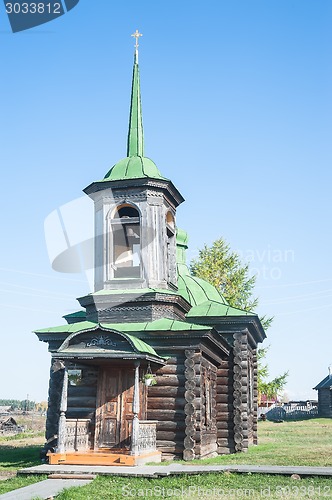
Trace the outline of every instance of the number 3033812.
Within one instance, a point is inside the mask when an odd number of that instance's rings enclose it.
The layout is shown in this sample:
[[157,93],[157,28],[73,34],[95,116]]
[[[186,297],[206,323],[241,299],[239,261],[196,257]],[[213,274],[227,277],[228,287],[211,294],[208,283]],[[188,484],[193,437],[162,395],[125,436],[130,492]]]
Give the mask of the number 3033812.
[[26,2],[21,4],[19,3],[12,3],[8,2],[6,5],[6,10],[7,14],[45,14],[43,13],[50,14],[61,14],[61,3],[53,3],[55,4],[41,2],[35,3],[30,3]]

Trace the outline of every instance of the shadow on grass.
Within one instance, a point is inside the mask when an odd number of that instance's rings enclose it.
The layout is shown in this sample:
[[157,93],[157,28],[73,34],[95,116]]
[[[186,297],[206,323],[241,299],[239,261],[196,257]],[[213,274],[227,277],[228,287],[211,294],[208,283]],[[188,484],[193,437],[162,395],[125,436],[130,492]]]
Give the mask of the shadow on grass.
[[7,446],[0,446],[0,470],[16,470],[21,468],[28,467],[36,465],[40,465],[41,461],[40,458],[40,454],[41,446],[39,445],[19,447]]

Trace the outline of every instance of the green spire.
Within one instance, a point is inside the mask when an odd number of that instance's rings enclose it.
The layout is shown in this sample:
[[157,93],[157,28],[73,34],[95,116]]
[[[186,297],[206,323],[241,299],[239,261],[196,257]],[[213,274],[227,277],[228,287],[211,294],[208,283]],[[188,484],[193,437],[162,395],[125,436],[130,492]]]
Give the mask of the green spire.
[[144,139],[143,132],[142,113],[140,89],[140,82],[138,60],[138,52],[136,48],[134,61],[132,85],[131,101],[129,125],[127,152],[127,157],[138,156],[144,157]]

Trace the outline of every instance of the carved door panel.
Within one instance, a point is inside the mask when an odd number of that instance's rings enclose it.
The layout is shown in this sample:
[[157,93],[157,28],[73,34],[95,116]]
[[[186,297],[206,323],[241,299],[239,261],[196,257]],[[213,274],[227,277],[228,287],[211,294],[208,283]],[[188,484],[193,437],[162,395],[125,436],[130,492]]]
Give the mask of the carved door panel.
[[125,370],[110,368],[102,368],[99,375],[97,399],[96,416],[95,449],[102,448],[129,448],[132,425],[133,413],[134,373],[133,369]]
[[120,427],[119,423],[120,411],[120,400],[121,394],[119,384],[119,375],[116,371],[108,369],[102,369],[99,376],[97,397],[96,420],[95,443],[95,448],[108,448],[117,447],[120,439]]
[[123,370],[121,379],[122,383],[121,408],[122,415],[120,433],[120,439],[121,447],[130,447],[130,437],[132,433],[133,407],[134,383],[134,375],[133,371],[130,372],[126,371],[125,373]]

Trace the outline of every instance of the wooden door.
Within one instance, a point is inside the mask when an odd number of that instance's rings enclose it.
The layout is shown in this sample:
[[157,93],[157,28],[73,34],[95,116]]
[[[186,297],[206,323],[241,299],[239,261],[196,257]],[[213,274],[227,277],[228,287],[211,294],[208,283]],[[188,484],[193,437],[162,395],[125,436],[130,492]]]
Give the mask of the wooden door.
[[95,449],[102,448],[115,448],[117,449],[130,447],[130,442],[133,414],[134,369],[129,369],[101,368],[98,383],[96,415]]

